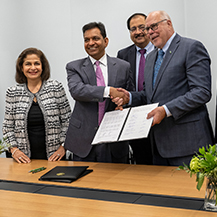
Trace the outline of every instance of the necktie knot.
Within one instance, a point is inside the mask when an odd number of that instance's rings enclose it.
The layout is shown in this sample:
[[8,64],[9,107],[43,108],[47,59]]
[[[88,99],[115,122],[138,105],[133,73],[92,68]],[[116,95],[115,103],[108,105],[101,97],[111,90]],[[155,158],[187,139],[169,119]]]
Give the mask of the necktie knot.
[[139,51],[141,55],[144,55],[146,53],[146,49],[140,49]]
[[99,66],[100,64],[100,62],[98,60],[95,62],[96,66]]
[[97,82],[99,86],[100,82],[102,85],[102,81],[104,84],[104,80],[102,72],[100,66],[100,61],[96,61],[95,63],[96,67],[96,75],[97,79],[99,79]]
[[161,58],[162,56],[163,58],[164,52],[161,48],[158,52],[158,54]]

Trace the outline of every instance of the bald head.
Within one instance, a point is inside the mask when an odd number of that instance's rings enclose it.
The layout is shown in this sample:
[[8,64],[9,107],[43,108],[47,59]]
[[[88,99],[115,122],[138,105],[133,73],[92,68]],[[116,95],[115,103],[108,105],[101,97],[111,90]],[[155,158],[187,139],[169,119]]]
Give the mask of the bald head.
[[153,44],[157,47],[161,49],[162,49],[171,36],[173,35],[174,31],[173,27],[172,22],[168,14],[164,11],[154,11],[150,13],[149,13],[146,19],[146,24],[147,34]]

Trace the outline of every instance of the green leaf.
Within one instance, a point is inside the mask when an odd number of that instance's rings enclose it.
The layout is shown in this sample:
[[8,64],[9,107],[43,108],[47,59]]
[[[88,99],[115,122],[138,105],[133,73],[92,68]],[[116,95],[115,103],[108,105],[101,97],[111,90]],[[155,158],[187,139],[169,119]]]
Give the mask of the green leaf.
[[205,153],[205,148],[203,147],[201,148],[199,148],[199,154],[200,152],[203,156]]
[[184,167],[185,167],[190,170],[190,166],[185,164],[186,163],[183,163]]
[[216,145],[212,145],[214,146],[210,146],[210,152],[213,156],[216,152]]
[[197,180],[198,184],[197,185],[197,189],[200,190],[203,184],[204,180],[204,174],[202,173],[198,173],[197,176]]

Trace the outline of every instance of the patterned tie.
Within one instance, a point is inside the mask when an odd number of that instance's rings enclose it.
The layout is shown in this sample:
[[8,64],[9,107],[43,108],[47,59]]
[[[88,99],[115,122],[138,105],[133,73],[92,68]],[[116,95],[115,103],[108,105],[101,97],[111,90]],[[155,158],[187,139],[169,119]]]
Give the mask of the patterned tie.
[[[98,61],[95,62],[96,66],[96,72],[97,86],[105,86],[105,84],[102,72],[99,64],[101,63]],[[100,126],[100,124],[102,120],[104,115],[105,105],[105,99],[103,102],[99,102],[98,105],[98,123]]]
[[144,75],[145,59],[144,55],[146,51],[146,49],[140,49],[139,51],[141,54],[139,66],[138,82],[138,91],[144,90],[143,89]]
[[158,56],[156,61],[155,64],[154,70],[153,81],[153,88],[154,88],[158,72],[160,68],[161,64],[163,60],[164,51],[161,49],[158,51]]

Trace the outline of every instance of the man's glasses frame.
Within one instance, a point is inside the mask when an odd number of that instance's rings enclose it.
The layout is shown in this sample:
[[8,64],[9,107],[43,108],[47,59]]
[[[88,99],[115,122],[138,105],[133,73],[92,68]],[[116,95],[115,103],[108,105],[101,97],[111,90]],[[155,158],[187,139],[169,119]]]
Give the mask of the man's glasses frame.
[[143,32],[141,31],[144,31],[145,27],[145,25],[138,25],[140,26],[136,27],[135,26],[130,29],[131,34],[132,33],[136,31],[138,27],[139,31]]
[[168,20],[166,19],[164,19],[156,23],[151,24],[149,27],[144,28],[143,32],[144,31],[147,35],[148,34],[150,29],[153,31],[157,30],[158,28],[159,23],[166,21]]

